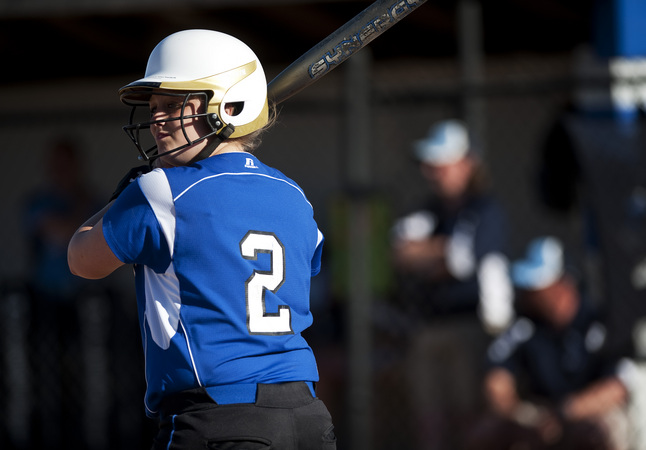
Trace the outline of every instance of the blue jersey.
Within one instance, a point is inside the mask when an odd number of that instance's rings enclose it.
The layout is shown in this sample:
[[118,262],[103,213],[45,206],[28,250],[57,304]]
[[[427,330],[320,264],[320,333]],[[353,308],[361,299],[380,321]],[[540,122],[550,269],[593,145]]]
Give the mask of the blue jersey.
[[145,404],[149,415],[156,415],[161,399],[167,394],[193,388],[252,383],[275,383],[291,381],[319,381],[313,352],[300,333],[312,324],[309,301],[310,279],[319,272],[323,237],[314,221],[312,207],[300,187],[280,172],[265,165],[249,153],[226,153],[211,157],[190,166],[155,170],[142,176],[120,195],[103,219],[103,234],[114,254],[125,263],[134,264],[139,317],[145,356],[147,388]]

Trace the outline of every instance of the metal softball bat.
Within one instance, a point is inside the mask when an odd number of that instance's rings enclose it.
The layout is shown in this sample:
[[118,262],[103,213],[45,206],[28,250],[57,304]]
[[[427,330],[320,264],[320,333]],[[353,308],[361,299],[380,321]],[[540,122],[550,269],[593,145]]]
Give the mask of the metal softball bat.
[[377,0],[349,21],[305,53],[275,77],[268,85],[268,98],[270,103],[278,104],[293,96],[331,71],[409,14],[423,4],[427,0]]

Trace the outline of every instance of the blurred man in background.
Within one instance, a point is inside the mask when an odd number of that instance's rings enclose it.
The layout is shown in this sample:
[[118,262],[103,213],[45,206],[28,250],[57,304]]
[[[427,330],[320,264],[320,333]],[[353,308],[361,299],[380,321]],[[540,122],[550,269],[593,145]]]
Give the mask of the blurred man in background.
[[414,318],[406,370],[409,379],[410,399],[414,416],[417,447],[439,450],[451,447],[451,443],[459,434],[459,429],[476,411],[482,359],[489,336],[503,329],[512,319],[512,290],[508,275],[506,252],[508,234],[506,215],[486,183],[485,168],[474,152],[467,128],[460,120],[447,120],[433,124],[427,137],[415,143],[414,154],[419,161],[421,173],[428,183],[430,198],[422,208],[398,220],[394,225],[392,250],[394,267],[398,278],[398,302]]
[[81,378],[83,361],[79,335],[83,324],[78,305],[79,296],[88,286],[88,282],[72,275],[67,265],[67,245],[82,218],[97,211],[100,207],[95,191],[85,181],[85,170],[78,142],[65,137],[58,137],[49,142],[45,155],[45,176],[40,186],[28,195],[25,204],[23,221],[30,252],[29,270],[27,284],[31,302],[31,319],[32,359],[34,375],[34,393],[38,403],[35,428],[32,438],[43,449],[56,449],[80,444],[84,437],[80,429],[84,388]]

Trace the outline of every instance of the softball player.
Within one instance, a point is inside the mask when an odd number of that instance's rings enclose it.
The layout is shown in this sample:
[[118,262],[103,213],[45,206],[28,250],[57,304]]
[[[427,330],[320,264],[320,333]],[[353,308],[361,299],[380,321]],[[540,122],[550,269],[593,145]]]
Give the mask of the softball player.
[[[70,242],[68,258],[72,272],[86,278],[102,278],[124,264],[134,264],[140,326],[146,362],[147,390],[144,403],[148,415],[159,419],[160,428],[153,449],[227,448],[336,449],[332,422],[326,406],[315,396],[314,385],[319,376],[313,352],[300,333],[313,323],[309,305],[310,278],[319,272],[323,237],[314,221],[312,206],[299,186],[280,172],[265,165],[249,152],[258,145],[260,133],[271,123],[263,67],[250,48],[232,36],[209,30],[188,30],[172,34],[158,44],[149,57],[145,77],[120,89],[120,100],[133,108],[129,125],[124,127],[144,158],[155,168],[139,167],[126,176],[113,195],[114,200],[79,229]],[[156,145],[145,149],[141,130],[150,129]],[[134,121],[141,106],[151,113],[145,123]]]

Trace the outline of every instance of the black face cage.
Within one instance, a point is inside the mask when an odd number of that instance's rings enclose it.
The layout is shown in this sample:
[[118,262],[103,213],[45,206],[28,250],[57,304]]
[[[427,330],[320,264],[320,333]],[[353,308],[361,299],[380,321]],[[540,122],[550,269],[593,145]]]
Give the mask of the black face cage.
[[[207,109],[209,97],[206,92],[170,93],[163,92],[155,94],[173,97],[184,97],[179,117],[171,117],[161,120],[142,122],[134,122],[136,111],[141,107],[149,108],[147,104],[133,104],[130,113],[128,125],[122,127],[134,144],[139,152],[139,159],[151,162],[160,157],[182,150],[208,138],[215,136],[219,137],[218,144],[230,136],[234,129],[233,125],[227,125],[220,119],[216,113],[201,113],[189,115],[185,115],[185,109],[189,99],[196,96],[202,96],[204,99],[204,108]],[[162,153],[158,153],[156,143],[147,149],[144,149],[141,143],[140,134],[141,130],[149,130],[151,126],[157,123],[171,121],[180,121],[181,128],[187,143]],[[188,135],[185,128],[185,119],[196,118],[205,117],[212,130],[213,131],[195,140],[191,140]],[[135,92],[131,94],[135,96],[139,94],[150,96],[150,91]]]

